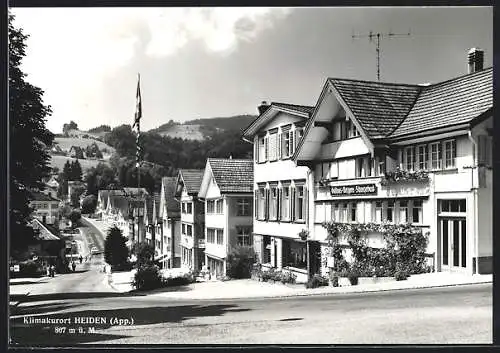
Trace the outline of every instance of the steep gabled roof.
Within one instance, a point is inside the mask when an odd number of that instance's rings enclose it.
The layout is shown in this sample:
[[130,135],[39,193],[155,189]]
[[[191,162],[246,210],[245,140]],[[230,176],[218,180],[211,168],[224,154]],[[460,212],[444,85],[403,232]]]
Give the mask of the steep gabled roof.
[[33,228],[39,230],[39,232],[38,237],[37,235],[38,240],[49,241],[58,241],[61,239],[55,235],[41,222],[37,219],[33,219],[30,223]]
[[344,79],[328,78],[329,82],[335,87],[341,98],[346,104],[369,138],[374,138],[387,136],[390,133],[403,121],[415,102],[422,87],[417,85],[397,84]]
[[173,177],[163,177],[162,180],[163,196],[165,199],[168,216],[172,215],[177,215],[180,211],[179,202],[175,199],[176,183],[177,178]]
[[305,120],[309,119],[314,110],[315,106],[310,106],[298,105],[280,102],[271,102],[268,108],[253,121],[249,126],[244,129],[242,136],[248,138],[255,135],[260,128],[268,123],[273,118],[275,113],[282,111],[293,114],[300,118]]
[[427,130],[471,122],[476,117],[493,107],[493,68],[489,68],[484,70],[425,87],[423,89],[414,105],[408,115],[404,120],[392,133],[389,137],[394,137],[406,135]]
[[129,202],[128,197],[123,195],[119,195],[109,194],[109,199],[110,205],[113,210],[117,212],[120,211],[124,217],[127,217],[129,210]]
[[33,191],[29,193],[30,199],[30,201],[36,201],[55,202],[59,202],[61,201],[57,199],[52,197],[53,196],[37,191]]
[[198,194],[201,184],[204,172],[204,169],[180,169],[179,172],[179,176],[181,177],[188,194]]
[[210,166],[214,179],[221,193],[246,192],[253,192],[253,160],[245,159],[224,159],[208,158],[207,162]]

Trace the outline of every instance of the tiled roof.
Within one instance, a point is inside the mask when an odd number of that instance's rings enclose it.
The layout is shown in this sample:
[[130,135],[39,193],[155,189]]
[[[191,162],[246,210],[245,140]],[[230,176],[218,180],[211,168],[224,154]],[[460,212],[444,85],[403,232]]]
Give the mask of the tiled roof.
[[107,207],[108,198],[109,194],[118,195],[122,195],[124,194],[123,190],[99,190],[98,193],[98,199],[102,199],[103,203],[103,208],[106,209]]
[[33,201],[58,202],[61,200],[56,199],[49,195],[41,192],[36,191],[32,191],[31,193],[30,191],[30,200]]
[[181,176],[188,193],[189,194],[194,194],[192,193],[198,194],[202,182],[204,171],[203,169],[181,169],[179,172]]
[[492,107],[493,103],[493,68],[487,69],[463,76],[447,81],[424,87],[415,104],[407,116],[401,124],[389,137],[394,137],[409,134],[416,132],[469,122],[473,119]]
[[314,111],[315,107],[314,106],[310,106],[298,105],[286,103],[276,102],[272,102],[271,105],[273,105],[277,107],[281,107],[287,109],[305,113],[310,114]]
[[39,230],[38,239],[38,240],[53,241],[57,241],[61,239],[55,235],[47,229],[48,228],[43,225],[43,223],[36,219],[31,220],[31,226],[35,229]]
[[158,219],[159,215],[160,205],[160,197],[161,199],[160,193],[154,193],[153,197],[154,203],[154,209],[155,219]]
[[129,201],[127,196],[121,195],[116,195],[110,194],[109,197],[109,201],[111,204],[112,209],[116,211],[121,211],[122,215],[125,217],[128,215]]
[[343,79],[330,78],[329,80],[336,89],[366,133],[369,138],[383,137],[389,134],[401,123],[412,107],[422,87],[417,85],[413,85],[364,81]]
[[162,177],[162,183],[163,191],[166,202],[167,213],[175,213],[180,212],[180,208],[179,203],[175,198],[176,177]]
[[146,197],[144,201],[145,202],[145,206],[147,219],[144,220],[147,221],[147,224],[151,224],[153,220],[153,198],[149,197]]
[[125,193],[126,194],[132,196],[136,196],[149,195],[149,194],[145,188],[128,187],[124,187],[123,190]]
[[221,193],[242,192],[253,192],[253,160],[233,159],[221,159],[209,158],[208,162],[211,168],[213,175]]

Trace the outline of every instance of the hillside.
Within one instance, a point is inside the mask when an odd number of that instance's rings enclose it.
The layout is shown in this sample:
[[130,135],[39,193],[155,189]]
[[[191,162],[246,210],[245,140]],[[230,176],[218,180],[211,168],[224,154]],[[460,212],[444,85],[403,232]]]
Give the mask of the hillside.
[[241,131],[247,127],[250,123],[256,119],[256,116],[252,115],[236,115],[238,116],[226,117],[221,117],[202,119],[197,119],[188,121],[182,124],[175,122],[171,120],[167,123],[162,125],[157,128],[149,130],[148,132],[153,132],[165,137],[178,138],[189,140],[203,140],[213,135],[214,133],[224,131]]
[[110,155],[114,153],[115,149],[103,142],[89,138],[67,137],[55,137],[54,142],[58,144],[64,152],[69,152],[71,146],[75,146],[85,148],[91,144],[96,143],[106,159],[106,155]]
[[[71,162],[77,159],[73,158],[64,156],[55,155],[51,155],[51,159],[50,164],[52,168],[56,167],[61,171],[62,171],[67,160]],[[104,163],[109,164],[107,160],[96,160],[82,159],[78,159],[79,162],[82,168],[83,173],[84,172],[92,167],[96,167],[99,163]]]

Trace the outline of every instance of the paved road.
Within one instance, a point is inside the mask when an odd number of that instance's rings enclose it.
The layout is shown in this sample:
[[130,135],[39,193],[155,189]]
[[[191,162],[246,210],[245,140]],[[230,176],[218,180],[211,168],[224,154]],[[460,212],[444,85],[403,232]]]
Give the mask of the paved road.
[[[492,343],[492,284],[477,285],[385,292],[298,298],[212,301],[174,301],[140,295],[89,291],[76,294],[63,293],[48,295],[30,296],[27,302],[20,305],[18,315],[11,318],[12,334],[16,341],[26,344],[51,344],[55,345],[84,343],[95,344],[141,344],[145,343],[172,344],[398,344]],[[26,324],[22,316],[28,314],[56,318],[70,318],[72,322],[68,329],[81,327],[87,333],[54,333],[55,325]],[[106,321],[99,324],[74,324],[75,317],[96,317]],[[133,320],[133,325],[116,325],[110,322],[112,317]]]

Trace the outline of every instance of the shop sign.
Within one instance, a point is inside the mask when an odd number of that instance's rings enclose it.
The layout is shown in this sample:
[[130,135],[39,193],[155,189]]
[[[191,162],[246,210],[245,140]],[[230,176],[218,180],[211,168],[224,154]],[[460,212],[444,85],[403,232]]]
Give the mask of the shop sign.
[[14,265],[13,268],[14,272],[20,272],[20,265]]
[[333,186],[330,187],[330,192],[332,196],[338,196],[361,195],[368,195],[377,193],[377,188],[375,184],[363,184],[359,185],[355,185]]

